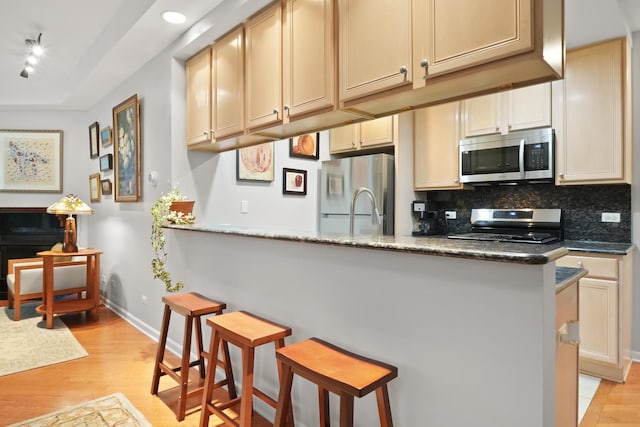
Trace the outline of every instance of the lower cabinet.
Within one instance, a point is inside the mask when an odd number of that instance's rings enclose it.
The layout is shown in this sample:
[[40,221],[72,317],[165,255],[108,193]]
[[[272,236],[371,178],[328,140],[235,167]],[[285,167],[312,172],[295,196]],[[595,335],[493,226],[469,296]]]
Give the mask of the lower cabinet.
[[556,427],[573,427],[578,425],[578,341],[571,334],[572,325],[578,320],[578,283],[576,282],[560,291],[556,296],[556,329],[557,333],[556,346],[556,382],[555,386],[556,396]]
[[631,339],[632,285],[632,255],[615,255],[572,252],[556,262],[558,266],[580,267],[587,270],[588,274],[579,281],[580,358],[579,362],[580,372],[618,382],[625,382],[631,363],[630,343]]

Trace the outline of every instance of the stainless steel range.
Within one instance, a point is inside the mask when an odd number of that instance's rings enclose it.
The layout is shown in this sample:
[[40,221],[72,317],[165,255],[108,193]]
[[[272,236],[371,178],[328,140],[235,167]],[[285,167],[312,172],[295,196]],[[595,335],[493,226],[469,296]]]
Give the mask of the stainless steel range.
[[541,244],[550,243],[562,240],[563,236],[561,209],[473,209],[471,215],[472,233],[467,233],[447,236],[452,239],[457,239],[504,242]]

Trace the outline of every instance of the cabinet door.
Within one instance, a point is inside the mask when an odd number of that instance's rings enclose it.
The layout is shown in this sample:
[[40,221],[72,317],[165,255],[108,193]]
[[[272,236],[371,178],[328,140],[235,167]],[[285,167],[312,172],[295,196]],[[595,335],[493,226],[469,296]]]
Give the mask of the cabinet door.
[[457,189],[463,187],[459,182],[458,142],[460,138],[460,125],[459,121],[460,111],[460,102],[454,102],[416,110],[414,114],[414,190]]
[[[556,343],[556,373],[555,377],[556,405],[556,420],[555,425],[559,427],[568,426],[578,426],[578,346],[568,342],[563,342],[558,339]],[[566,288],[556,295],[556,331],[560,331],[567,324],[578,321],[578,284],[574,283]]]
[[468,99],[463,101],[464,127],[464,133],[465,137],[469,137],[473,136],[491,134],[500,132],[500,122],[502,121],[501,94],[490,94]]
[[288,0],[285,18],[283,46],[284,46],[283,87],[285,110],[285,119],[307,114],[324,109],[335,107],[336,87],[334,23],[334,9],[332,0]]
[[558,164],[558,184],[625,182],[624,153],[624,99],[625,88],[623,84],[623,40],[615,40],[567,52],[565,79],[557,84],[561,92],[558,99],[560,104],[559,109],[561,115],[557,121],[556,132]]
[[580,331],[581,336],[580,355],[586,358],[617,365],[618,359],[618,282],[609,280],[582,278],[579,283],[580,304],[579,305],[581,326]]
[[398,130],[394,126],[394,118],[398,116],[388,116],[359,123],[359,129],[356,129],[356,138],[360,143],[361,148],[384,145],[390,145],[394,143],[394,132]]
[[360,126],[358,124],[354,125],[349,125],[330,129],[330,137],[329,144],[331,153],[337,153],[354,150],[359,148],[356,142],[356,127]]
[[411,84],[411,0],[339,0],[339,52],[340,100],[344,101],[368,95],[399,86]]
[[196,144],[210,140],[211,121],[211,49],[207,48],[186,61],[186,139],[187,145],[191,145]]
[[417,81],[419,72],[421,79],[424,75],[425,68],[419,71],[422,60],[427,60],[426,77],[431,77],[470,67],[531,50],[534,46],[533,33],[533,9],[532,0],[491,0],[487,1],[467,0],[414,0],[414,39],[415,47],[414,68]]
[[215,139],[241,134],[244,130],[244,29],[240,27],[218,41],[213,45],[212,72],[213,103],[212,114],[212,121]]
[[245,25],[246,63],[247,128],[252,129],[277,124],[282,121],[282,8],[280,2],[276,2],[274,5],[249,20]]
[[508,104],[508,124],[507,122],[508,131],[513,131],[541,127],[547,127],[551,126],[551,83],[545,83],[511,90],[505,94]]

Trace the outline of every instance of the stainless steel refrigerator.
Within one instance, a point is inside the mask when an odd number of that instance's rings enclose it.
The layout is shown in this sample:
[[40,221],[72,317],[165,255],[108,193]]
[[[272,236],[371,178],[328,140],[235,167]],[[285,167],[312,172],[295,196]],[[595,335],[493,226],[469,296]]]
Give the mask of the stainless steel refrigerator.
[[[319,214],[319,230],[321,234],[348,234],[350,229],[350,212],[353,194],[360,189],[358,197],[354,206],[354,235],[372,235],[377,234],[394,235],[394,157],[387,154],[373,154],[368,155],[323,161],[321,170]],[[376,216],[371,205],[374,198],[380,219],[380,224],[372,224],[372,214]],[[370,190],[373,197],[364,189]]]

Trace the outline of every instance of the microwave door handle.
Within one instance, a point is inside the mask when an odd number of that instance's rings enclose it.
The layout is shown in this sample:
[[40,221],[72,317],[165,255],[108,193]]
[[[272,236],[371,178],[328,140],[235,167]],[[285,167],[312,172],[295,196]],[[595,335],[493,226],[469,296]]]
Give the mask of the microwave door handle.
[[519,167],[522,179],[525,179],[525,139],[521,139],[520,141],[519,154]]

